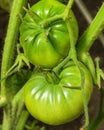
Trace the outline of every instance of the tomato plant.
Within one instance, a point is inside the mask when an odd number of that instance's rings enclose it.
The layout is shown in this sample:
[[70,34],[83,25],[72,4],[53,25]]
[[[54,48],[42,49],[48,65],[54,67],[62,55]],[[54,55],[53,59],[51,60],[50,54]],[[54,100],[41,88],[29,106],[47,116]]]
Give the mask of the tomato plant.
[[[66,123],[71,121],[75,119],[82,113],[84,113],[85,122],[84,122],[83,126],[85,130],[97,130],[98,126],[104,119],[104,89],[101,85],[101,78],[104,79],[104,75],[103,71],[99,68],[99,59],[97,58],[94,63],[90,55],[89,51],[94,41],[100,33],[104,28],[104,2],[102,5],[93,21],[84,33],[78,39],[78,27],[76,19],[71,8],[73,4],[74,0],[65,1],[63,0],[41,0],[31,7],[28,4],[28,9],[26,9],[27,5],[27,0],[13,0],[13,4],[11,10],[10,17],[3,53],[2,63],[1,67],[0,92],[0,107],[2,107],[3,113],[3,120],[2,125],[0,121],[0,129],[5,130],[42,130],[46,128],[37,125],[38,120],[39,120],[47,124],[54,125],[58,125]],[[91,124],[89,124],[88,103],[90,99],[93,89],[94,84],[99,87],[101,96],[98,115],[94,119]],[[15,49],[13,48],[17,45],[17,50],[14,54]],[[22,14],[21,21],[20,18],[20,14]],[[19,45],[15,44],[19,41]],[[0,5],[3,7],[1,1]],[[14,61],[14,57],[17,59]],[[31,115],[34,117],[33,119]]]
[[93,83],[92,78],[89,72],[85,66],[81,63],[80,62],[80,66],[84,73],[85,78],[84,85],[85,86],[81,86],[81,75],[79,70],[78,67],[73,64],[64,68],[56,79],[55,80],[55,75],[52,77],[51,75],[47,76],[46,74],[40,73],[33,75],[24,87],[25,103],[28,110],[32,115],[34,117],[39,120],[48,124],[55,125],[57,125],[65,123],[73,120],[80,115],[83,111],[84,107],[83,103],[83,99],[81,89],[81,87],[84,87],[85,93],[86,93],[87,101],[89,101],[92,91],[93,87]]
[[[66,6],[63,4],[55,0],[41,0],[34,5],[32,6],[23,19],[23,21],[20,27],[20,41],[24,51],[25,55],[30,62],[35,65],[37,65],[48,68],[51,68],[57,65],[61,60],[67,56],[70,48],[70,40],[69,35],[70,35],[67,28],[66,22],[61,19],[56,21],[50,22],[50,19],[55,16],[62,14],[64,11]],[[70,24],[72,28],[74,35],[75,42],[77,40],[78,36],[78,27],[76,19],[72,11],[71,10],[69,15],[70,19]]]

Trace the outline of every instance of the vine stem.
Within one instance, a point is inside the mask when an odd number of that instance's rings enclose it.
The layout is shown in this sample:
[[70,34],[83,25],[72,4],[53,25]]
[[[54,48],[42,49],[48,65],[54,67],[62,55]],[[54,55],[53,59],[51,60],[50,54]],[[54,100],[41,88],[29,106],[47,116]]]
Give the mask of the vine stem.
[[[4,47],[2,60],[1,73],[1,78],[5,77],[5,75],[7,71],[10,67],[12,63],[14,51],[14,49],[17,38],[19,25],[20,25],[20,17],[19,19],[18,14],[22,13],[23,11],[23,9],[22,9],[25,4],[26,4],[26,0],[14,0],[13,5],[12,7],[9,21],[7,33],[6,35]],[[4,80],[1,84],[1,94],[4,95],[5,95],[5,82]]]
[[22,87],[22,88],[14,97],[12,103],[12,129],[15,130],[23,130],[26,122],[29,116],[29,113],[25,110],[27,109],[23,109],[25,108],[24,103],[24,87]]
[[[14,55],[14,51],[15,45],[17,38],[19,29],[20,21],[20,17],[19,19],[18,14],[23,13],[23,6],[25,6],[27,2],[26,0],[14,0],[13,3],[10,16],[8,27],[7,33],[6,35],[4,47],[2,60],[1,73],[1,78],[5,77],[5,75],[8,70],[11,66],[13,59]],[[1,96],[5,97],[7,101],[7,106],[6,104],[4,108],[3,109],[3,123],[2,130],[12,130],[12,124],[13,126],[12,121],[11,113],[12,111],[11,112],[12,107],[11,104],[9,100],[9,95],[12,93],[6,93],[6,80],[3,80],[1,83]]]
[[104,12],[104,3],[103,3],[94,19],[90,25],[87,29],[82,35],[79,39],[77,45],[78,52],[79,54],[83,53],[87,53],[90,49],[95,40],[99,35],[100,33],[104,28],[104,16],[103,18]]
[[85,75],[79,64],[78,60],[77,59],[77,54],[75,49],[75,45],[74,34],[70,24],[69,23],[68,21],[67,24],[68,29],[70,36],[69,34],[70,40],[70,44],[71,42],[70,47],[71,47],[69,52],[69,56],[73,61],[78,68],[80,72],[81,78],[81,91],[83,99],[83,103],[85,116],[85,127],[88,127],[89,123],[89,121],[88,108],[87,103],[88,105],[87,100],[84,88],[85,79]]
[[70,35],[69,34],[70,40],[70,50],[68,56],[57,66],[52,70],[57,74],[62,67],[68,62],[70,61],[68,60],[72,60],[78,68],[80,72],[81,78],[81,82],[80,87],[81,85],[81,91],[83,99],[83,103],[85,116],[85,127],[88,127],[89,123],[89,121],[88,108],[87,103],[88,105],[87,100],[85,92],[84,87],[85,78],[83,70],[81,68],[77,59],[77,55],[76,51],[75,46],[74,34],[72,28],[70,24],[70,18],[69,20],[67,16],[66,20],[66,24],[67,24],[68,31]]
[[[85,4],[84,5],[84,1],[80,0],[75,0],[75,2],[77,5],[80,11],[88,23],[89,25],[91,23],[93,18],[92,17],[89,10],[87,8]],[[104,46],[104,36],[102,32],[99,36],[99,40],[100,40],[103,46]]]
[[74,2],[74,0],[69,0],[69,1],[63,14],[64,15],[63,19],[66,20],[67,19],[71,8]]
[[64,12],[64,13],[61,14],[59,18],[63,17],[61,18],[65,21],[66,21],[67,24],[69,24],[69,25],[66,26],[69,26],[71,28],[68,28],[69,33],[70,35],[69,34],[70,40],[71,45],[70,43],[71,48],[67,57],[59,64],[55,67],[54,66],[53,71],[57,74],[58,74],[60,70],[71,58],[72,56],[73,58],[73,54],[74,56],[76,52],[75,51],[75,46],[74,48],[75,42],[74,38],[73,40],[74,36],[73,38],[73,33],[72,29],[70,25],[69,22],[70,21],[69,17],[69,13],[72,6],[74,2],[74,0],[69,0],[69,1]]
[[67,4],[65,9],[63,13],[52,17],[46,19],[41,22],[40,25],[43,27],[48,24],[54,21],[62,19],[65,21],[68,17],[70,10],[74,2],[74,0],[69,0],[68,4]]
[[95,40],[99,35],[104,28],[104,16],[103,18],[104,10],[104,4],[103,2],[99,10],[94,19],[90,25],[87,29],[82,35],[79,39],[76,46],[77,50],[77,52],[79,60],[83,62],[88,68],[93,78],[94,84],[97,84],[96,79],[97,81],[96,76],[95,67],[92,59],[89,53],[89,51]]
[[29,114],[26,110],[23,110],[21,114],[20,119],[17,125],[16,130],[23,130],[24,128],[24,126],[28,118]]

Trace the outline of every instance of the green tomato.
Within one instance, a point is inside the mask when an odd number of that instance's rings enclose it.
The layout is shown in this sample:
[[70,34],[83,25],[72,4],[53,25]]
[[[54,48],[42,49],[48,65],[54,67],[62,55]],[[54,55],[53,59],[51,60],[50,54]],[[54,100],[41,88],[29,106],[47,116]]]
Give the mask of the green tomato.
[[[46,74],[41,73],[32,76],[29,81],[25,84],[24,89],[24,98],[27,109],[33,117],[47,124],[53,125],[57,125],[66,123],[73,120],[79,116],[83,111],[84,110],[83,97],[81,91],[78,86],[82,85],[81,84],[81,75],[79,70],[78,67],[73,64],[72,65],[65,67],[60,73],[58,77],[58,81],[56,82],[51,79],[54,79],[57,77],[50,78],[45,75]],[[80,62],[80,67],[81,67],[84,74],[85,79],[84,86],[83,85],[87,99],[87,103],[89,100],[93,89],[93,85],[92,78],[89,72],[85,66],[81,63]]]
[[[34,65],[36,65],[48,68],[52,68],[58,64],[61,60],[67,56],[70,48],[70,41],[69,34],[66,23],[62,20],[53,21],[53,22],[45,24],[44,23],[47,19],[51,18],[54,16],[56,16],[64,12],[66,6],[63,4],[55,0],[41,0],[31,7],[29,12],[24,16],[23,21],[20,27],[20,42],[23,48],[24,52],[25,55],[30,62]],[[75,43],[78,37],[78,27],[76,19],[72,11],[70,11],[70,22],[74,35]]]

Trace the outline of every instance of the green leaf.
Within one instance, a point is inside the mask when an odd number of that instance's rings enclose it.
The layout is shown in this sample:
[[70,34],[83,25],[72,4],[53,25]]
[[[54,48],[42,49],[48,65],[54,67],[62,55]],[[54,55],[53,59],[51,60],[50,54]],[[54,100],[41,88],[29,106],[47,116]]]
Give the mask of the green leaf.
[[6,81],[7,95],[8,93],[9,97],[11,97],[12,98],[23,86],[30,77],[32,73],[31,71],[27,69],[28,70],[24,69],[26,70],[22,70],[13,75],[8,77]]

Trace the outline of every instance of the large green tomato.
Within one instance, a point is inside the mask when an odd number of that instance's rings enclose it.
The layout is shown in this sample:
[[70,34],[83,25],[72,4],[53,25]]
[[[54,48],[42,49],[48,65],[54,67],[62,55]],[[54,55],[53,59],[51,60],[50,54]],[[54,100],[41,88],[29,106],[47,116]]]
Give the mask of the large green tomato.
[[[25,104],[28,110],[33,117],[47,124],[53,125],[57,125],[65,123],[73,120],[79,116],[83,111],[84,110],[83,99],[81,91],[82,90],[78,88],[81,84],[81,77],[79,69],[73,63],[72,65],[67,67],[62,70],[58,77],[58,81],[56,82],[42,73],[36,74],[38,75],[33,75],[24,87],[24,96]],[[92,78],[89,72],[85,66],[81,63],[80,62],[80,67],[81,67],[84,74],[85,79],[84,86],[83,85],[87,99],[88,102],[90,98],[92,92],[93,86]],[[53,77],[54,80],[57,77]]]
[[[70,41],[69,34],[66,23],[62,20],[61,19],[56,21],[54,21],[51,23],[44,24],[44,23],[46,20],[58,15],[64,12],[66,6],[63,4],[55,0],[41,0],[31,7],[31,9],[26,14],[23,19],[23,21],[20,27],[20,42],[23,48],[24,52],[24,53],[27,58],[32,64],[48,68],[51,68],[57,65],[63,58],[67,56],[70,48]],[[76,42],[78,35],[78,29],[77,22],[72,11],[70,11],[69,18],[70,16],[70,21],[69,21],[73,31],[74,35],[75,42]]]

